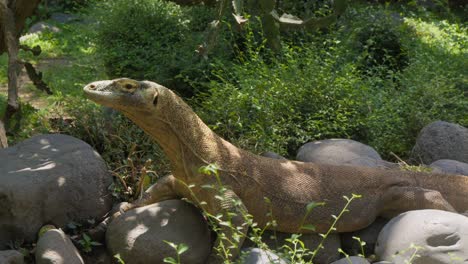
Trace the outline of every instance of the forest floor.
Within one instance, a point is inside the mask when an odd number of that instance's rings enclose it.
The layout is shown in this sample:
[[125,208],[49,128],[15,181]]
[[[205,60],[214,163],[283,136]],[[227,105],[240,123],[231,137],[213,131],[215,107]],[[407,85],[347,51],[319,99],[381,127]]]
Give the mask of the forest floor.
[[[43,97],[44,93],[36,88],[33,83],[30,79],[26,72],[25,68],[23,67],[18,77],[18,92],[20,99],[21,103],[26,103],[38,110],[45,108],[48,104],[46,97]],[[45,71],[52,67],[64,67],[62,68],[70,67],[71,63],[70,59],[66,57],[60,58],[45,58],[41,60],[35,65],[36,71],[41,72]],[[8,82],[0,82],[0,94],[7,97],[8,93]]]

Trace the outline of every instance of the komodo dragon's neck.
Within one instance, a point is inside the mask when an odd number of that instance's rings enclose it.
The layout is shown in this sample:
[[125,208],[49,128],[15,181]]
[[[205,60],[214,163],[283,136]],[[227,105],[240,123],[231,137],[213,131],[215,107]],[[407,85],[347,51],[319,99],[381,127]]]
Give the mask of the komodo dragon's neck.
[[231,162],[241,158],[246,152],[239,149],[230,143],[224,140],[213,132],[193,111],[189,106],[178,97],[170,91],[165,91],[164,100],[160,100],[157,113],[148,113],[137,115],[130,113],[125,114],[142,128],[161,146],[175,169],[180,169],[185,166],[198,166],[214,163],[223,168],[223,161],[229,160]]

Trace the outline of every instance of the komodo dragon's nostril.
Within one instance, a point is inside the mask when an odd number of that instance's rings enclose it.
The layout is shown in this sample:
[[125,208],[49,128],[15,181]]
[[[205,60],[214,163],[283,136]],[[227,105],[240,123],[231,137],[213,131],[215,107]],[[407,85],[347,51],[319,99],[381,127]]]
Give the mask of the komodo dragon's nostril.
[[89,86],[90,89],[95,89],[96,87],[96,86],[92,84],[92,85]]

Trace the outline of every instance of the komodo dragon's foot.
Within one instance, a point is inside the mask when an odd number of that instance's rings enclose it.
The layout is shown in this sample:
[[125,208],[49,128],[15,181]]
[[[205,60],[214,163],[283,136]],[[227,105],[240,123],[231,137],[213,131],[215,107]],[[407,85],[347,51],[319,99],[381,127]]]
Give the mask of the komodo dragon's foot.
[[115,219],[120,216],[127,211],[137,206],[127,202],[121,202],[112,208],[112,209],[109,213],[110,216],[107,217],[95,227],[91,229],[88,231],[88,235],[95,241],[103,241],[104,239],[105,233],[109,224]]

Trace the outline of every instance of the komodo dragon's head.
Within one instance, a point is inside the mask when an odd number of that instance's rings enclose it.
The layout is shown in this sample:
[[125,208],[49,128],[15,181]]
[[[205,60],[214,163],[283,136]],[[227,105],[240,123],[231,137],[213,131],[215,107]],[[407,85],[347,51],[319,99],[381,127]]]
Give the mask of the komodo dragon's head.
[[167,89],[162,86],[152,82],[146,81],[138,81],[126,78],[120,78],[120,79],[100,81],[94,82],[87,85],[84,88],[85,95],[90,99],[102,105],[106,106],[128,113],[141,113],[154,112],[157,105],[159,96],[164,94]]

